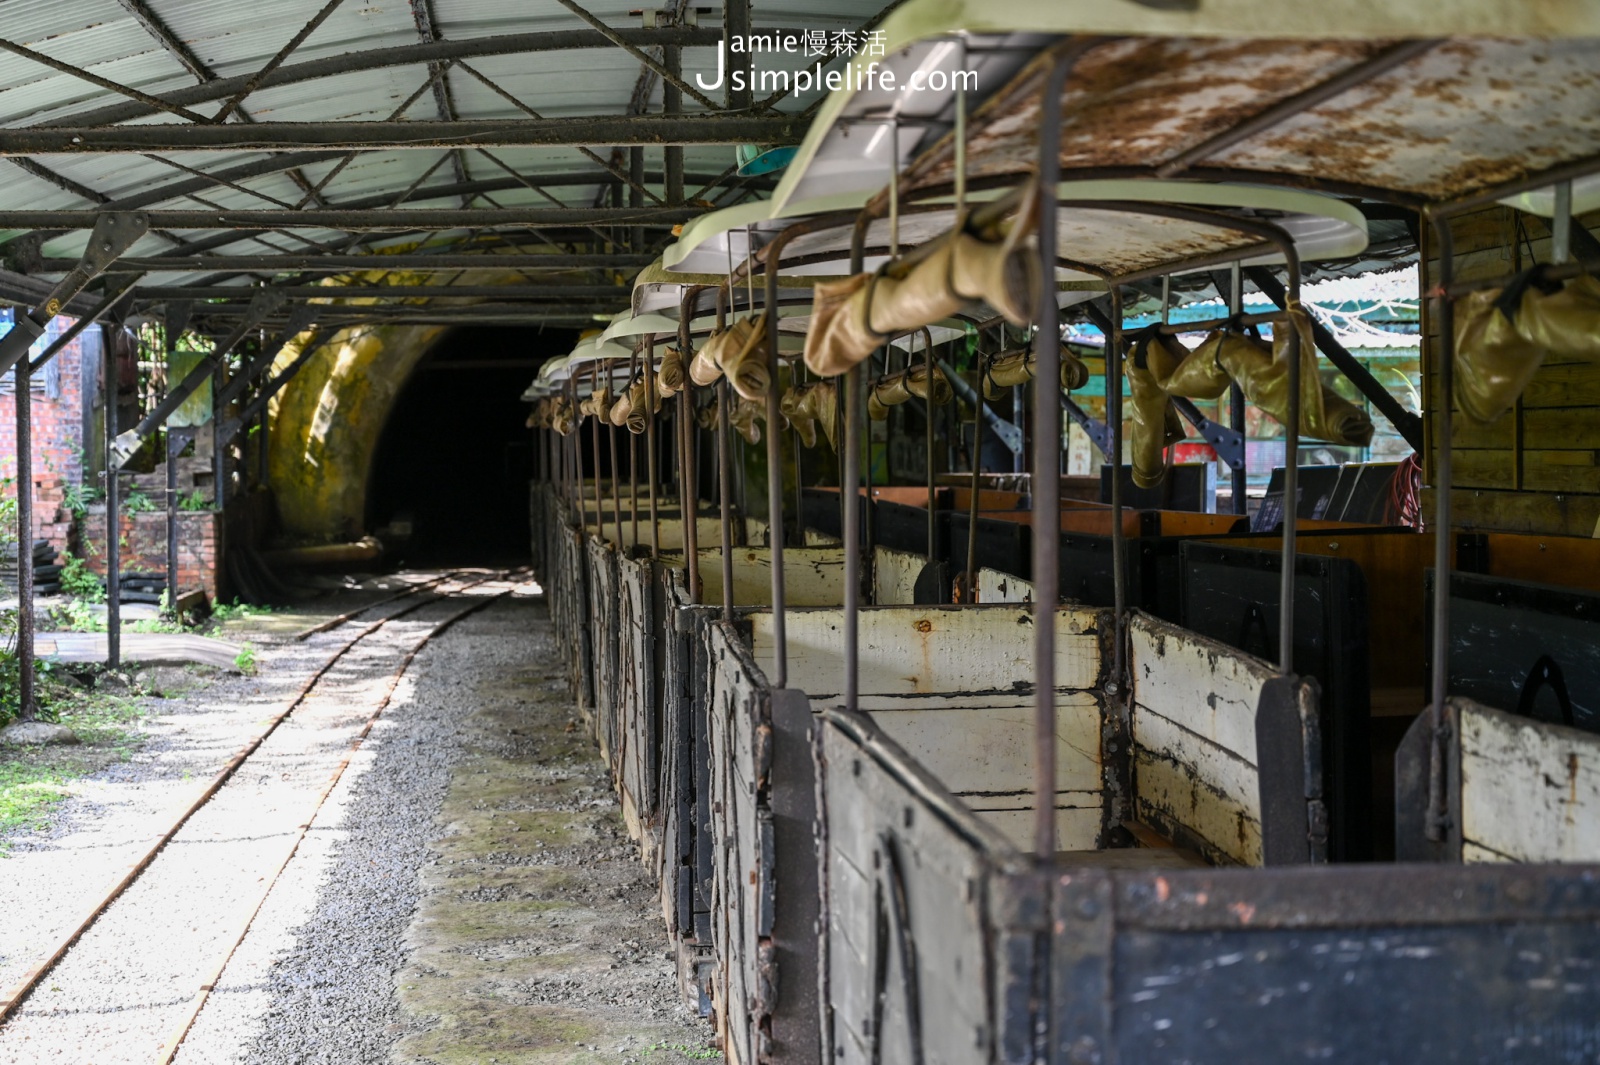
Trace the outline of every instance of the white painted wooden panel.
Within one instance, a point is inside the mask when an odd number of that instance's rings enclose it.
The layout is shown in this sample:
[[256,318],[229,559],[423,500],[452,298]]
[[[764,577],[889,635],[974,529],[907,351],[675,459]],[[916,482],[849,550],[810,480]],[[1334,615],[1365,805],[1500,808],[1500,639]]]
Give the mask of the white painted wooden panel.
[[[681,552],[684,548],[683,525],[681,519],[664,519],[659,520],[659,542],[662,551]],[[721,538],[720,519],[702,516],[697,523],[698,542],[702,547],[719,543]],[[647,507],[640,507],[637,543],[648,547],[652,544]],[[621,544],[627,548],[635,545],[628,508],[625,501],[622,509]],[[607,507],[604,512],[601,528],[605,541],[617,542],[617,530],[612,518],[612,511]],[[595,526],[591,517],[588,530],[593,534]]]
[[1277,673],[1269,664],[1173,625],[1136,613],[1129,626],[1130,669],[1136,703],[1233,753],[1252,765],[1256,764],[1255,719],[1262,685]]
[[[1600,736],[1571,728],[1528,720],[1470,703],[1459,705],[1463,841],[1511,860],[1527,862],[1600,862]],[[1463,860],[1473,860],[1464,847]]]
[[805,546],[812,547],[820,547],[839,546],[842,542],[839,537],[808,527],[803,532]]
[[1235,754],[1139,705],[1133,713],[1135,802],[1139,820],[1159,826],[1168,821],[1184,826],[1241,864],[1261,864],[1259,777],[1255,766]]
[[[844,600],[844,553],[838,548],[789,548],[784,551],[785,599],[790,606],[839,606]],[[734,600],[736,606],[770,606],[772,600],[771,577],[772,572],[771,549],[764,547],[734,547],[733,552]],[[707,604],[721,604],[723,595],[720,547],[700,551],[701,601]]]
[[752,517],[745,517],[744,524],[746,543],[753,545],[766,545],[768,536],[768,525],[765,521]]
[[[1102,822],[1102,811],[1098,805],[1091,808],[1065,806],[1058,803],[1056,820],[1057,836],[1056,850],[1091,850],[1095,849]],[[1031,806],[1024,810],[989,810],[973,806],[974,812],[982,819],[995,827],[1015,846],[1025,853],[1034,853],[1034,816]]]
[[[860,691],[865,694],[1025,690],[1033,681],[1033,616],[1031,610],[1008,605],[983,606],[959,607],[878,607],[862,609],[859,618]],[[790,610],[787,615],[789,684],[818,699],[843,690],[843,616],[840,610]],[[1056,612],[1057,688],[1088,689],[1096,683],[1100,667],[1099,615],[1091,610],[1065,606]],[[751,617],[756,660],[767,661],[772,648],[772,617],[759,612]]]
[[873,571],[873,602],[879,606],[898,605],[913,605],[915,601],[914,589],[916,580],[926,563],[925,555],[878,546],[874,548]]
[[1032,601],[1033,589],[1031,582],[1019,577],[993,569],[980,567],[978,587],[980,603],[1024,603]]
[[[968,708],[960,707],[874,711],[871,716],[883,731],[952,792],[1031,792],[1034,766],[1033,711],[1031,705],[1000,708]],[[1057,699],[1057,787],[1062,790],[1099,792],[1101,785],[1101,713],[1098,699],[1088,692],[1061,693]]]

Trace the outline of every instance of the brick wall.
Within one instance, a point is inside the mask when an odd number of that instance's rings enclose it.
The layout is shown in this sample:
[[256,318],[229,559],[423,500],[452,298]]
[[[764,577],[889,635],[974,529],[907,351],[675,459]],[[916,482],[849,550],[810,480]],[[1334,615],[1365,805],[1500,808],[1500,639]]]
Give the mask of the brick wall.
[[[196,588],[203,588],[210,599],[216,601],[218,590],[218,566],[222,527],[219,515],[210,511],[181,511],[178,515],[178,581],[180,594]],[[164,575],[166,571],[166,517],[163,511],[119,515],[121,552],[120,565],[123,572],[148,572]],[[104,505],[90,507],[83,523],[83,534],[87,543],[95,545],[95,553],[88,556],[88,568],[103,576],[105,572],[106,515]]]
[[[60,551],[70,547],[71,516],[60,507],[66,487],[84,484],[84,452],[87,446],[99,447],[99,440],[91,440],[103,354],[100,329],[87,329],[32,377],[30,397],[34,507],[33,539],[47,539]],[[15,377],[9,372],[0,383],[0,477],[14,479],[17,469]],[[73,318],[57,317],[33,347],[30,357],[36,356],[73,323]],[[15,483],[5,486],[5,495],[15,496]],[[0,321],[0,335],[10,329],[8,321]]]

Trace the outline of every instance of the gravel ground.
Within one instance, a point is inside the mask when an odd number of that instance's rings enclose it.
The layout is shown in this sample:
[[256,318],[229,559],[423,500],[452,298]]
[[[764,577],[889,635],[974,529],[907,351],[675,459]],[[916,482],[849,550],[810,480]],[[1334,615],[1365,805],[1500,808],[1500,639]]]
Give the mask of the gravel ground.
[[[147,1059],[163,1044],[268,877],[375,699],[373,678],[388,678],[398,653],[453,607],[436,605],[378,631],[327,676],[319,693],[290,718],[105,914],[0,1032],[0,1062],[54,1060],[103,1062]],[[79,786],[81,796],[60,808],[49,832],[19,835],[4,870],[9,886],[20,886],[0,928],[7,983],[28,969],[201,790],[218,768],[282,706],[342,639],[329,633],[302,644],[285,642],[262,650],[258,678],[224,677],[170,705],[145,725],[150,740],[131,762],[114,766]],[[335,600],[331,614],[376,597],[368,592]],[[306,618],[276,616],[264,622],[278,629],[299,628]]]
[[[179,1052],[178,1062],[672,1061],[707,1042],[710,1031],[678,1002],[652,884],[625,835],[597,755],[575,730],[552,654],[543,603],[520,593],[466,619],[420,655],[263,903],[262,895],[405,649],[467,600],[429,606],[380,630],[349,655],[55,969],[0,1032],[0,1061],[147,1062],[175,1034],[256,904],[262,905]],[[152,740],[131,763],[109,768],[66,805],[50,831],[23,839],[3,869],[14,904],[0,923],[0,977],[25,970],[55,932],[71,923],[218,768],[346,637],[349,630],[299,644],[266,642],[258,678],[224,677],[171,703],[148,726]],[[501,1028],[495,1047],[529,1052],[480,1057],[468,1033],[478,1024]],[[348,595],[321,604],[324,615],[352,608]],[[286,631],[309,622],[276,617],[271,626]]]

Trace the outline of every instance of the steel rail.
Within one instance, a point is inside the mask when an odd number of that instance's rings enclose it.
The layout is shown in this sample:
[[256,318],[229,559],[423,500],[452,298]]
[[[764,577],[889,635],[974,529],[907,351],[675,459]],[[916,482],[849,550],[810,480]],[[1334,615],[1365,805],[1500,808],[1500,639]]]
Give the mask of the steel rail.
[[158,1065],[168,1065],[175,1057],[229,964],[246,938],[276,885],[294,858],[327,801],[379,719],[388,708],[401,681],[424,647],[470,615],[488,608],[511,594],[515,589],[515,585],[451,614],[431,629],[406,652],[394,671],[384,693],[323,787],[304,822],[300,824],[281,862],[265,880],[255,902],[209,977],[203,981],[180,1025],[157,1056]]
[[292,638],[293,642],[303,642],[312,636],[336,628],[360,615],[376,608],[417,594],[459,576],[459,571],[450,571],[442,576],[414,584],[399,593],[371,602],[351,611],[341,614],[294,634]]
[[[331,655],[309,678],[296,696],[232,757],[173,822],[129,868],[111,889],[91,906],[85,915],[45,958],[26,973],[0,1000],[0,1022],[4,1021],[29,995],[43,979],[99,918],[142,874],[192,817],[212,799],[244,763],[309,696],[321,679],[358,643],[385,625],[445,597],[440,596],[433,600],[412,605],[385,617],[364,628]],[[463,591],[497,578],[492,575],[465,585],[459,590]]]

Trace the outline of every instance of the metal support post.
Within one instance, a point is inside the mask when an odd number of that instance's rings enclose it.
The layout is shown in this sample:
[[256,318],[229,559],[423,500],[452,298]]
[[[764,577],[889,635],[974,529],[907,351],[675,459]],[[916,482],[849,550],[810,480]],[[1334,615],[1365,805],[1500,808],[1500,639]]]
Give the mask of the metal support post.
[[35,681],[33,585],[33,485],[32,481],[30,365],[24,356],[15,362],[15,418],[17,469],[16,477],[18,534],[18,589],[19,603],[16,646],[19,665],[19,703],[16,716],[18,721],[33,721],[36,713]]
[[105,477],[107,628],[107,666],[112,669],[120,667],[120,497],[118,469],[111,463],[111,444],[117,433],[118,419],[117,402],[119,379],[116,346],[104,337],[103,350],[104,380],[103,384],[105,433],[104,458]]

